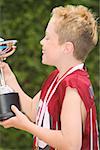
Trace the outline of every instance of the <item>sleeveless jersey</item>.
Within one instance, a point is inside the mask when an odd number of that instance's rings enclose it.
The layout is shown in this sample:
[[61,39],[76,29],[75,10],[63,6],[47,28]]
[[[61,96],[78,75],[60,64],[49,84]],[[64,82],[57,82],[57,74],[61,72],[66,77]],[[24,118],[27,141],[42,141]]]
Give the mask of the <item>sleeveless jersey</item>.
[[[89,76],[86,70],[82,69],[83,70],[77,70],[73,72],[64,78],[58,86],[56,90],[53,95],[52,95],[48,104],[46,108],[44,117],[43,117],[41,126],[50,129],[59,130],[61,129],[61,125],[60,116],[63,102],[66,90],[66,89],[69,85],[71,88],[76,88],[83,102],[86,109],[87,114],[85,124],[85,129],[83,133],[82,134],[82,146],[81,150],[98,150],[98,135],[97,128],[96,113],[96,109],[94,100],[94,96],[92,86],[90,81]],[[50,74],[48,78],[44,83],[41,90],[41,94],[40,98],[39,107],[42,108],[41,106],[43,105],[46,94],[51,84],[53,83],[53,84],[50,90],[52,91],[52,90],[55,86],[57,83],[57,78],[56,78],[59,72],[57,69]],[[38,140],[38,146],[42,148],[39,149],[49,150],[53,150],[55,149],[49,146],[44,142],[40,140],[35,138],[34,142],[36,143]],[[40,112],[41,114],[41,110],[38,109]],[[49,98],[49,95],[48,96]]]

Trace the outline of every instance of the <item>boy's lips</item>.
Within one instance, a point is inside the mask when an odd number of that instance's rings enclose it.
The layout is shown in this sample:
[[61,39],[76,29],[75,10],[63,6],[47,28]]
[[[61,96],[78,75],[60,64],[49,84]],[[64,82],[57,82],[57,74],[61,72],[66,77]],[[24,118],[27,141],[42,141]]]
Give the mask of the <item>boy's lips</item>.
[[44,53],[44,51],[41,52]]
[[45,50],[42,50],[42,54],[46,53],[45,52]]

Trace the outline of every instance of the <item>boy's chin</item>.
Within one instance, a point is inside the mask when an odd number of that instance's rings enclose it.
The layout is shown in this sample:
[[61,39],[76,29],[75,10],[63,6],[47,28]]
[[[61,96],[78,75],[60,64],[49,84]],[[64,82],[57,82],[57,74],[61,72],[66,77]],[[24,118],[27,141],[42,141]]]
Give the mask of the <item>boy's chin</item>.
[[55,66],[51,64],[50,63],[44,62],[43,62],[42,60],[42,64],[44,65],[51,66]]
[[42,64],[47,64],[46,59],[45,61],[42,57]]
[[49,65],[44,61],[42,61],[42,64],[47,65]]
[[50,65],[51,66],[47,61],[42,60],[42,64],[46,65]]

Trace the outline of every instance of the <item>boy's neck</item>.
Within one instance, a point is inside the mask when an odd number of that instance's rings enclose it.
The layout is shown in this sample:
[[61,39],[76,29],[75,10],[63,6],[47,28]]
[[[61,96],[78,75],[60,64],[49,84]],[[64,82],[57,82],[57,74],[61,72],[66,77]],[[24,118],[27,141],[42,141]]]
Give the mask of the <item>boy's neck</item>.
[[73,62],[72,64],[72,62],[68,64],[64,64],[61,66],[57,67],[58,71],[59,69],[59,74],[58,79],[60,79],[69,69],[78,65],[82,63],[81,61],[77,61]]

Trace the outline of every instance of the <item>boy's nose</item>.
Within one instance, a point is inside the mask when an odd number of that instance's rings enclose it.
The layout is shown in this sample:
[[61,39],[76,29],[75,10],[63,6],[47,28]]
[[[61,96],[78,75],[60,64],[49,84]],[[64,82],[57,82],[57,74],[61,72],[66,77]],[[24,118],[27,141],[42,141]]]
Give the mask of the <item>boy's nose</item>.
[[45,38],[41,39],[40,44],[43,45],[43,39]]
[[40,40],[40,44],[42,45],[42,40]]

